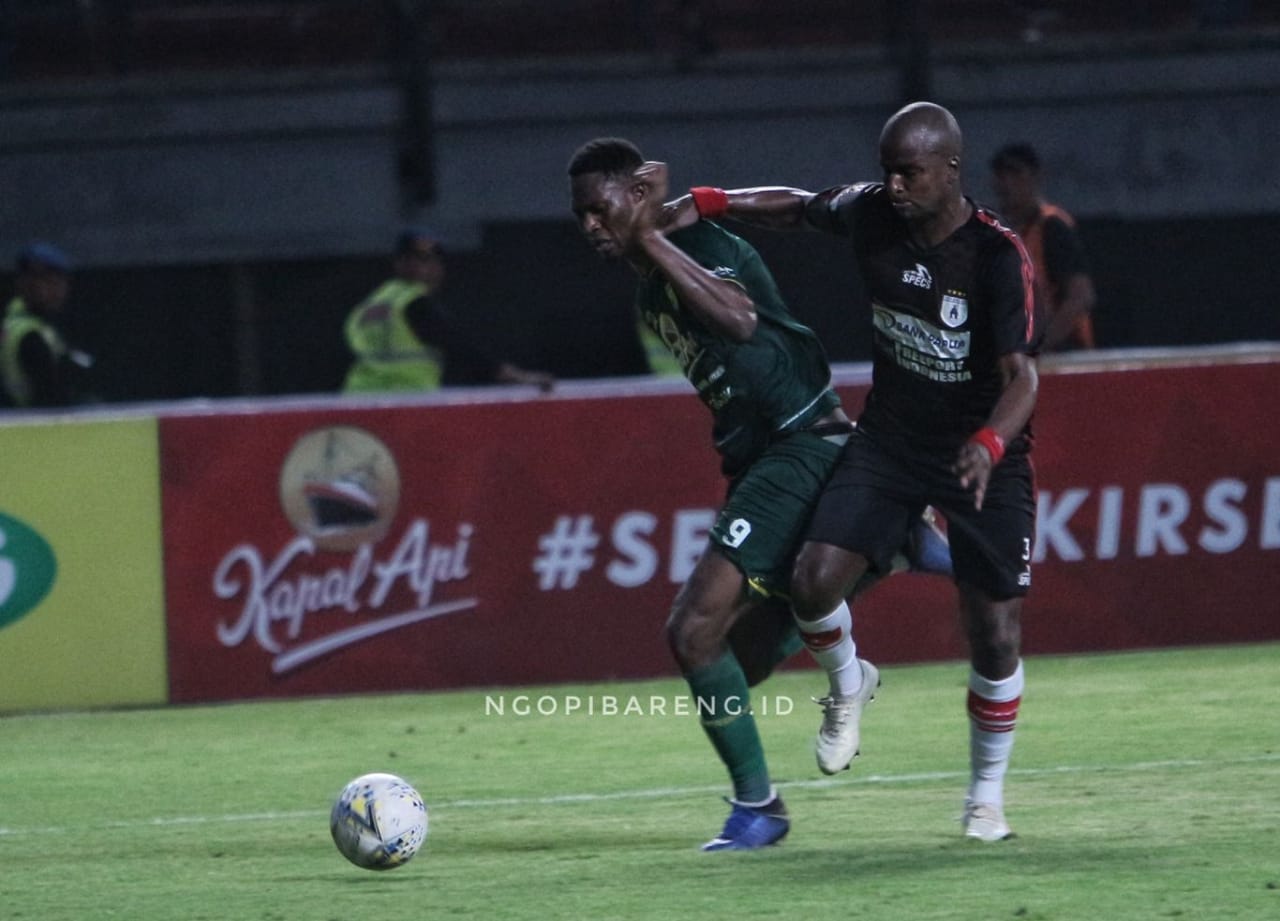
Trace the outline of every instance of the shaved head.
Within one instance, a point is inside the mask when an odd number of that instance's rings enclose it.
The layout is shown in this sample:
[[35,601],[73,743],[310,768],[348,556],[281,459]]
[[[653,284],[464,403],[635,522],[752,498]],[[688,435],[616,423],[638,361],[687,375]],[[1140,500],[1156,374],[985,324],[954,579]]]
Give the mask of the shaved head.
[[884,182],[895,210],[913,228],[912,232],[922,245],[936,245],[968,219],[973,210],[964,197],[961,185],[962,135],[957,121],[947,109],[930,102],[916,102],[902,108],[888,119],[880,135],[879,153]]
[[886,122],[880,137],[881,149],[890,146],[900,149],[912,149],[920,153],[936,154],[946,159],[959,158],[962,152],[963,144],[961,130],[954,116],[946,108],[930,102],[917,102],[908,105],[898,111]]

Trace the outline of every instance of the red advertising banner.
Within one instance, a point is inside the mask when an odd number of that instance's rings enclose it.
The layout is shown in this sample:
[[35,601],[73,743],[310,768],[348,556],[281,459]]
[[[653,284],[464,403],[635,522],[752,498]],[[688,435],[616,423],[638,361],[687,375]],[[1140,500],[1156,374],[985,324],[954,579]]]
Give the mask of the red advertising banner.
[[[340,400],[160,419],[171,700],[182,701],[609,679],[675,673],[660,633],[671,599],[699,555],[724,487],[710,443],[708,414],[689,391],[647,382],[565,387],[553,396],[359,404]],[[1280,363],[1044,374],[1036,424],[1040,522],[1032,589],[1024,614],[1028,654],[1280,638],[1280,434],[1267,421],[1259,395],[1280,392]],[[855,607],[860,649],[879,662],[915,661],[966,655],[955,621],[953,587],[938,576],[896,576],[875,589]],[[845,403],[856,412],[866,389],[863,370],[841,377]]]
[[343,402],[297,410],[164,418],[160,424],[172,699],[177,701],[654,675],[670,670],[660,630],[675,589],[696,561],[723,490],[703,408],[690,393],[623,396],[623,388],[603,388],[603,396],[555,396],[533,400],[356,408]]
[[1034,590],[1026,606],[1026,642],[1031,651],[1055,652],[1280,639],[1280,430],[1274,422],[1272,396],[1280,391],[1280,362],[1162,367],[1044,375],[1037,413],[1038,537],[1033,564]]

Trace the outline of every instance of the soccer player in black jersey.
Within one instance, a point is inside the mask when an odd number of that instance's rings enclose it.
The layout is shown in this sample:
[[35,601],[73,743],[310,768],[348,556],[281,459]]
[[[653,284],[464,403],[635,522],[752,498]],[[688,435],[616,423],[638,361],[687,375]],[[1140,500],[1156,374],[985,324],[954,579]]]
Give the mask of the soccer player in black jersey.
[[[747,690],[797,649],[806,626],[793,620],[785,599],[794,557],[814,505],[853,427],[831,387],[828,360],[814,332],[791,317],[766,266],[752,246],[712,222],[696,222],[673,232],[660,225],[668,182],[666,164],[646,162],[632,143],[618,138],[599,138],[580,147],[569,163],[573,211],[585,238],[601,255],[626,261],[638,273],[637,304],[639,315],[670,350],[714,418],[713,435],[729,485],[728,496],[711,530],[708,547],[675,600],[666,628],[668,643],[692,693],[703,728],[730,774],[734,789],[731,814],[721,833],[703,846],[705,850],[752,849],[774,844],[790,829],[786,810],[771,783]],[[879,681],[873,665],[854,658],[847,667],[867,672],[867,698]],[[805,645],[824,645],[825,635]]]
[[[967,707],[970,718],[971,777],[962,824],[966,836],[992,842],[1009,836],[1003,789],[1023,685],[1020,614],[1029,585],[1036,510],[1031,450],[1031,420],[1038,388],[1036,361],[1039,339],[1031,262],[1015,234],[963,194],[961,180],[962,135],[952,114],[937,104],[918,101],[898,111],[886,123],[878,141],[883,181],[839,186],[815,193],[777,186],[729,191],[703,186],[672,204],[673,224],[684,227],[693,217],[727,217],[775,229],[815,229],[847,237],[868,291],[874,334],[873,381],[863,412],[816,509],[791,579],[793,611],[802,622],[829,624],[842,633],[827,661],[849,662],[856,654],[845,600],[866,571],[884,568],[920,508],[931,503],[947,517],[960,609],[972,654]],[[843,769],[858,749],[859,721],[866,692],[858,669],[846,669],[835,701],[828,706],[818,741],[819,766],[828,773]]]

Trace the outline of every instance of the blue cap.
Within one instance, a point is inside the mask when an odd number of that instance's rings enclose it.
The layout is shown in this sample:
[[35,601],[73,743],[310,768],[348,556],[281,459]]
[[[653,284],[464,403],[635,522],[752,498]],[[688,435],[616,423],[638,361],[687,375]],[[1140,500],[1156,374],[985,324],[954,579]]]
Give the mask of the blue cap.
[[19,251],[15,260],[18,271],[24,271],[37,267],[41,267],[63,273],[70,273],[72,269],[72,263],[70,258],[64,250],[53,244],[45,242],[32,242]]

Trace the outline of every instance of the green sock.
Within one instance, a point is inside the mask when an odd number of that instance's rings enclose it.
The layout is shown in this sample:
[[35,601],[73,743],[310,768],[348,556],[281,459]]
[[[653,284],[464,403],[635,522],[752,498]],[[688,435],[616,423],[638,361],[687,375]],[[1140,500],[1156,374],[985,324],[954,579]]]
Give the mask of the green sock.
[[742,802],[757,803],[770,799],[772,790],[763,748],[749,703],[749,692],[745,676],[738,662],[731,652],[727,651],[712,664],[695,669],[684,675],[693,696],[693,704],[704,730],[731,775],[735,799]]

